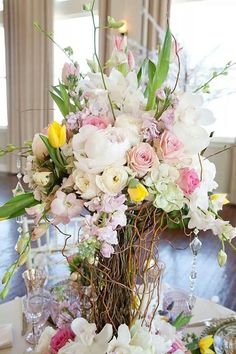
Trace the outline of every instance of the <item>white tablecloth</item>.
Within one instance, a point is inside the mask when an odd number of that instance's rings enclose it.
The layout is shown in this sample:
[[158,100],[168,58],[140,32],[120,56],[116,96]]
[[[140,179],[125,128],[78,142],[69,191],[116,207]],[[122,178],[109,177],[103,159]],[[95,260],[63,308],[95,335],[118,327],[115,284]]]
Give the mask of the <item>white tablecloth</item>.
[[[15,300],[8,302],[4,304],[0,305],[0,324],[12,323],[13,327],[13,346],[12,348],[0,350],[0,354],[23,354],[26,347],[26,343],[24,339],[21,335],[22,325],[22,314],[21,299],[17,297]],[[200,321],[204,319],[211,318],[221,318],[229,316],[235,313],[234,312],[222,306],[212,302],[208,300],[197,298],[197,300],[194,308],[192,322]],[[193,331],[200,335],[202,328],[194,328]]]

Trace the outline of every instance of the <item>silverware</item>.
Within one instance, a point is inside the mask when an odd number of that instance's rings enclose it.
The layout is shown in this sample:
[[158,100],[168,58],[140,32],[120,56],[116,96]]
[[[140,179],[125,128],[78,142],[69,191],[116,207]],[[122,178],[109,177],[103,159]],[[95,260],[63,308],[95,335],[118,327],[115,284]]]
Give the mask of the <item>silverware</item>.
[[22,312],[22,326],[21,335],[24,336],[25,336],[25,333],[26,335],[28,329],[28,325],[26,317],[23,311]]
[[231,315],[230,317],[224,318],[211,318],[205,319],[201,321],[191,323],[186,326],[189,328],[191,328],[204,326],[209,327],[213,325],[220,325],[222,323],[236,320],[236,315]]

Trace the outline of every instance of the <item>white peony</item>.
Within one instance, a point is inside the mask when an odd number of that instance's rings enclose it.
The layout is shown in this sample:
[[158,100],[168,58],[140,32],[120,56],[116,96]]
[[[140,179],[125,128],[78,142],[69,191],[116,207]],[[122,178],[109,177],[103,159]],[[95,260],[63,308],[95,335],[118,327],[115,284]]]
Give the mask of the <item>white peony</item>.
[[103,191],[105,193],[109,195],[113,195],[114,196],[121,192],[127,184],[128,178],[128,174],[126,170],[123,166],[113,166],[105,168],[101,176],[97,175],[96,178],[96,183],[99,189]]
[[139,119],[129,114],[122,114],[116,117],[115,126],[123,129],[127,138],[131,144],[133,147],[133,145],[137,145],[141,140],[141,134],[140,130],[141,130],[142,121]]
[[131,146],[122,129],[114,127],[109,127],[105,129],[99,130],[95,127],[88,125],[81,128],[79,133],[74,136],[72,142],[73,151],[77,162],[75,162],[76,167],[81,170],[85,172],[92,173],[100,173],[107,167],[114,164],[119,165],[124,165],[126,162],[126,153]]
[[56,333],[56,332],[53,328],[49,327],[46,327],[40,337],[38,344],[36,348],[38,353],[43,354],[48,354],[50,345],[50,342],[52,338]]
[[77,193],[79,193],[83,199],[91,199],[95,197],[99,194],[99,190],[96,184],[95,175],[93,174],[86,173],[82,171],[75,169],[72,174],[75,185],[75,189],[77,189]]

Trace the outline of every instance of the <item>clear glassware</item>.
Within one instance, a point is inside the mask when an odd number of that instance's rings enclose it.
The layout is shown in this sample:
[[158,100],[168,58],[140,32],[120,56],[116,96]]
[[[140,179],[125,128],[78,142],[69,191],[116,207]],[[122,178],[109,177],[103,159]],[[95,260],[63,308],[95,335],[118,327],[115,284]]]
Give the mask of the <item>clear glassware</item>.
[[225,325],[218,329],[214,336],[214,345],[215,353],[218,354],[235,354],[236,352],[236,322]]
[[163,298],[163,310],[169,313],[170,316],[173,321],[181,312],[185,315],[191,315],[193,308],[194,303],[195,305],[196,298],[192,296],[188,293],[183,290],[179,289],[172,289],[165,292]]
[[23,310],[25,314],[27,321],[32,324],[32,331],[27,334],[25,338],[27,342],[33,345],[33,347],[28,348],[26,352],[31,353],[34,348],[37,344],[40,336],[42,332],[44,324],[45,324],[50,314],[50,310],[51,296],[49,292],[45,290],[41,289],[37,289],[23,298]]
[[47,274],[46,273],[43,269],[33,268],[31,269],[27,269],[27,270],[23,272],[22,276],[24,280],[27,291],[28,294],[37,289],[43,288],[45,284],[47,278]]

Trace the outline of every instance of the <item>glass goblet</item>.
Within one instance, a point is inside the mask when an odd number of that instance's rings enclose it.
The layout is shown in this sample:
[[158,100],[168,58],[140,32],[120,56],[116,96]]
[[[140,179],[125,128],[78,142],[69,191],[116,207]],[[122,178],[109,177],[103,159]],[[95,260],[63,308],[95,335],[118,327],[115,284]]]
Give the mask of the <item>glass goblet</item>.
[[46,277],[46,273],[43,269],[33,268],[31,269],[27,269],[27,270],[23,272],[22,276],[24,280],[27,291],[28,294],[35,290],[36,289],[43,288],[45,284],[47,276]]
[[36,345],[40,336],[42,332],[43,327],[47,320],[49,316],[50,312],[50,305],[51,299],[50,294],[47,290],[37,289],[35,291],[29,294],[23,298],[23,308],[27,321],[32,324],[32,332],[28,333],[25,339],[29,343],[33,345],[33,348],[27,348],[28,352],[30,353]]

